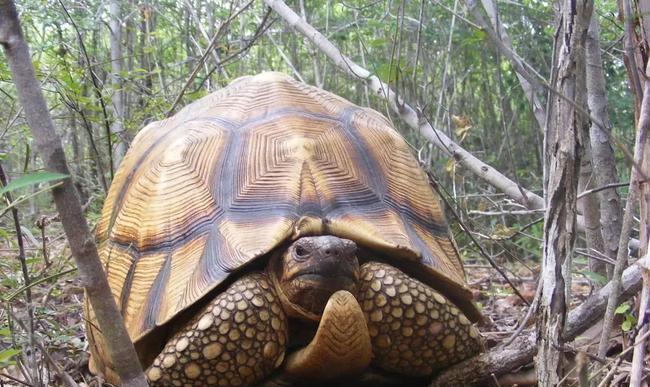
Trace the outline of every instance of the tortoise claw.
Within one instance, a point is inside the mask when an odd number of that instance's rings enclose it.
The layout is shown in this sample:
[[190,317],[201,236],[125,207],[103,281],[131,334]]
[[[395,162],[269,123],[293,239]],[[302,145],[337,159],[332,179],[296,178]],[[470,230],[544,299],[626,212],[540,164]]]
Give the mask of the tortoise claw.
[[331,379],[358,374],[364,371],[371,361],[372,351],[369,333],[363,313],[356,299],[349,291],[340,290],[331,296],[326,305],[316,333],[312,340],[306,347],[291,354],[286,361],[285,370],[288,376],[292,378],[324,380]]

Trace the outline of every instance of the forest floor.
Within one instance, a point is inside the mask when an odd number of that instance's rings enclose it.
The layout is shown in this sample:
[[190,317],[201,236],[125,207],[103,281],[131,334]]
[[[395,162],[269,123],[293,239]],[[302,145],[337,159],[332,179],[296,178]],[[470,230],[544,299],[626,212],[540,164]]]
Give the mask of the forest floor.
[[[0,293],[3,302],[0,317],[0,386],[15,386],[65,385],[60,376],[66,374],[81,385],[98,386],[100,381],[89,373],[87,347],[84,333],[83,302],[83,290],[77,277],[75,268],[59,224],[54,224],[47,229],[48,240],[47,249],[52,263],[48,266],[44,264],[42,247],[31,234],[26,237],[26,262],[32,284],[30,288],[33,307],[33,318],[29,317],[20,264],[15,246],[7,242],[0,244],[0,253],[5,259],[0,260]],[[508,264],[508,271],[516,278],[514,282],[523,298],[518,297],[496,271],[480,260],[466,264],[467,277],[476,302],[482,306],[485,322],[479,327],[485,338],[488,347],[492,347],[510,338],[525,317],[528,303],[535,297],[536,283],[531,270],[519,264]],[[569,371],[574,368],[573,356],[579,351],[594,353],[600,334],[598,327],[594,327],[573,343],[569,354]],[[498,386],[515,385],[525,386],[535,382],[531,366],[499,379]],[[594,289],[589,280],[578,275],[572,283],[572,305],[580,304]],[[611,354],[616,354],[628,345],[626,333],[622,335],[619,322],[616,336],[612,340]],[[624,379],[627,370],[625,360],[619,367],[618,376]],[[578,385],[572,371],[564,385]],[[624,323],[628,309],[621,308],[620,316]],[[33,324],[34,335],[28,335],[27,328]],[[30,351],[33,346],[46,349],[46,356],[42,350]],[[17,361],[24,365],[19,368]],[[534,324],[534,318],[528,324]]]

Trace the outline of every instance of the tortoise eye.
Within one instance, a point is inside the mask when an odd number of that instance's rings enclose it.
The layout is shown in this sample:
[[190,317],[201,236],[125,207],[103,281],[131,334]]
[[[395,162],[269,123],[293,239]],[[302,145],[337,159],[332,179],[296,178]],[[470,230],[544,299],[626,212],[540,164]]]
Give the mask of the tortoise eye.
[[295,252],[298,257],[302,258],[306,257],[309,253],[303,246],[297,246],[295,250]]

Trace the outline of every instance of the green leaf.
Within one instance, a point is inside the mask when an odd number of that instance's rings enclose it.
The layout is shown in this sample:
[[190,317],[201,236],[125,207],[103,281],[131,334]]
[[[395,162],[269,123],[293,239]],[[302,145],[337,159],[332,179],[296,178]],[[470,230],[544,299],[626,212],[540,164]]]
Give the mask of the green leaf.
[[4,350],[0,351],[0,364],[5,363],[6,363],[13,357],[21,352],[21,349],[9,348]]
[[7,337],[11,335],[11,332],[9,328],[1,328],[0,331],[0,336],[3,337]]
[[632,328],[633,325],[631,320],[627,319],[622,323],[621,328],[624,332],[629,332]]
[[41,171],[24,175],[10,182],[7,186],[0,188],[0,195],[4,195],[5,193],[13,191],[17,189],[41,183],[63,179],[69,176],[64,174]]
[[616,314],[624,314],[630,310],[630,305],[627,303],[626,303],[618,306],[615,311]]

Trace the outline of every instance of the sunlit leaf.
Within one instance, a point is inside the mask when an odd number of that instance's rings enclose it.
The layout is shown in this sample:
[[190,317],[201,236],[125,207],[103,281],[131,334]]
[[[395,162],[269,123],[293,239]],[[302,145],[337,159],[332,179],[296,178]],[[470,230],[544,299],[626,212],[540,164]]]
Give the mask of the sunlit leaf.
[[624,314],[630,310],[630,305],[627,303],[625,303],[618,306],[615,311],[616,314]]
[[7,186],[0,188],[0,196],[8,192],[11,192],[17,189],[22,188],[36,184],[53,181],[60,180],[68,177],[68,175],[57,173],[47,172],[43,171],[39,171],[22,176],[10,182]]
[[21,352],[21,350],[20,349],[12,348],[7,348],[9,349],[1,350],[0,353],[0,364],[7,363],[11,360],[11,358],[15,356]]

